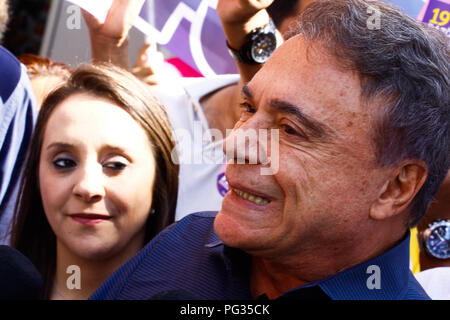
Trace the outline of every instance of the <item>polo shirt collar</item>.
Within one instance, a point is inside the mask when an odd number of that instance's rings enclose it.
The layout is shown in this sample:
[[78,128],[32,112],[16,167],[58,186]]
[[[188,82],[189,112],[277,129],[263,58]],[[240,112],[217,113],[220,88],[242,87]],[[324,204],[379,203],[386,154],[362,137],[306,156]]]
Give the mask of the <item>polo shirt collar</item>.
[[[335,300],[354,300],[358,299],[367,300],[391,300],[400,299],[406,294],[410,274],[409,265],[410,235],[409,230],[401,242],[386,252],[368,261],[345,270],[315,283],[331,298]],[[379,282],[375,281],[378,276]]]
[[[382,254],[370,260],[340,272],[327,278],[293,289],[283,294],[280,298],[289,298],[290,295],[295,295],[296,291],[317,286],[333,300],[390,300],[401,299],[405,294],[408,288],[408,282],[410,274],[409,263],[410,233],[408,231],[404,238],[394,247]],[[234,274],[248,277],[250,269],[250,256],[239,249],[231,248],[223,244],[220,240],[217,240],[207,246],[221,249],[227,269]],[[378,284],[376,277],[380,277]]]

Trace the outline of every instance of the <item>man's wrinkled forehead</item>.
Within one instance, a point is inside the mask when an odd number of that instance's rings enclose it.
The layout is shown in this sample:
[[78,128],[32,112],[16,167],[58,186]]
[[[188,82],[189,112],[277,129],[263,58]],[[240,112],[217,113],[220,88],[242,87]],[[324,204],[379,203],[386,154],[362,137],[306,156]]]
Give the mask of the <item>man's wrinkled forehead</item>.
[[[297,35],[284,42],[273,54],[261,69],[248,84],[249,88],[258,95],[269,92],[272,89],[277,89],[272,93],[280,95],[285,99],[294,100],[298,98],[305,99],[317,97],[328,100],[322,102],[333,105],[336,104],[336,100],[349,99],[348,103],[359,104],[361,84],[359,75],[355,72],[347,70],[343,70],[334,57],[327,52],[320,43],[310,43],[301,35]],[[261,90],[261,92],[255,92]]]

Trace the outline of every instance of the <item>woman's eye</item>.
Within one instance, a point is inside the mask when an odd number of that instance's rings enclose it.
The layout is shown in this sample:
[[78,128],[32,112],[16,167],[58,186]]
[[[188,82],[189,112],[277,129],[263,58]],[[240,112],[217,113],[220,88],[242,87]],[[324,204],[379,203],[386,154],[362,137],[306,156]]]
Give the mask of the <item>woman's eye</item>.
[[121,162],[115,161],[113,162],[109,162],[104,165],[105,168],[115,171],[120,171],[124,169],[127,165]]
[[76,166],[76,162],[71,159],[65,158],[59,158],[53,161],[53,163],[54,167],[58,169],[68,169],[72,168]]

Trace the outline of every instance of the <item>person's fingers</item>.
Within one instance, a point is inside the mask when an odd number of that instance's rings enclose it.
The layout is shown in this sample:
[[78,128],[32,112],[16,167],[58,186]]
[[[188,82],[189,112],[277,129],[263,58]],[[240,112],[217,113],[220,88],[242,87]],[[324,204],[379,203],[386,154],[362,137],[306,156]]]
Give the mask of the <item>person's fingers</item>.
[[223,23],[244,23],[259,12],[265,9],[272,4],[275,0],[219,0],[217,4],[216,11],[222,22]]
[[274,1],[275,0],[242,0],[240,1],[244,3],[244,5],[249,5],[254,8],[259,10],[264,9],[265,9],[271,5]]
[[145,83],[149,85],[157,85],[158,83],[158,78],[156,74],[154,74],[153,69],[150,67],[136,67],[132,69],[132,73],[138,78]]
[[100,33],[105,36],[113,39],[117,39],[119,47],[128,36],[129,31],[131,28],[136,18],[137,18],[144,3],[144,0],[114,0],[109,10],[106,18],[104,23],[99,30]]
[[153,68],[154,63],[150,63],[149,64],[147,51],[150,46],[149,44],[144,44],[141,48],[138,54],[135,65],[132,70],[132,73],[142,80],[143,79],[147,77],[156,74],[154,66]]
[[131,72],[140,78],[144,78],[154,74],[153,69],[149,66],[145,66],[147,67],[134,67]]
[[101,25],[101,24],[97,18],[93,15],[87,11],[83,9],[81,9],[83,18],[86,24],[90,30],[94,30],[98,29]]
[[153,86],[158,84],[160,79],[161,74],[164,62],[164,56],[161,52],[152,50],[152,43],[146,43],[139,50],[135,65],[132,69],[132,73],[142,81],[147,84]]
[[148,53],[147,55],[148,50],[151,46],[151,44],[149,43],[145,43],[140,49],[138,53],[135,65],[135,67],[141,67],[146,65],[148,60]]
[[143,0],[114,0],[109,11],[106,19],[105,24],[110,24],[110,27],[116,27],[123,30],[128,32],[132,26],[135,20],[138,16],[143,5],[145,1]]
[[135,65],[135,67],[147,67],[152,69],[155,74],[157,70],[157,69],[161,67],[163,65],[164,61],[164,56],[161,52],[152,50],[151,46],[154,44],[146,43],[140,49],[138,53]]

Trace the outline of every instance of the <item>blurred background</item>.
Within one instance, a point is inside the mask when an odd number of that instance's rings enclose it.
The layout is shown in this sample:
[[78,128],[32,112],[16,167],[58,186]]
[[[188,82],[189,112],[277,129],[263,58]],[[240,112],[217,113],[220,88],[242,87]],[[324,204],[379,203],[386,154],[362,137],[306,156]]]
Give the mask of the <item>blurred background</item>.
[[[75,67],[81,63],[90,61],[90,46],[86,25],[81,17],[80,22],[80,27],[72,29],[67,27],[67,20],[73,12],[70,8],[73,4],[65,0],[9,0],[10,6],[10,20],[3,44],[8,49],[16,56],[25,53],[32,53],[51,58],[55,61],[62,62],[71,67]],[[232,73],[236,71],[232,60],[229,56],[225,43],[225,39],[221,32],[221,26],[215,11],[210,8],[200,35],[205,56],[216,73]],[[179,2],[183,2],[195,11],[202,1],[198,0],[147,0],[144,6],[146,12],[141,12],[141,17],[145,14],[145,19],[160,31],[167,20],[167,12],[171,12]],[[191,55],[181,56],[180,53],[190,52],[189,48],[180,48],[181,51],[174,51],[175,45],[181,45],[188,46],[186,39],[189,35],[190,24],[185,18],[179,25],[175,34],[166,47],[158,46],[158,50],[162,52],[166,58],[179,57],[192,67],[196,67]],[[137,54],[142,45],[148,40],[144,34],[135,28],[132,28],[130,34],[130,65],[134,65]],[[406,12],[415,18],[419,16],[420,12],[427,0],[388,0],[400,7]],[[216,19],[218,23],[208,23],[208,21]],[[211,3],[215,0],[202,0]]]

